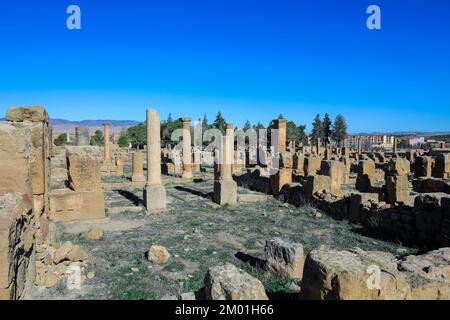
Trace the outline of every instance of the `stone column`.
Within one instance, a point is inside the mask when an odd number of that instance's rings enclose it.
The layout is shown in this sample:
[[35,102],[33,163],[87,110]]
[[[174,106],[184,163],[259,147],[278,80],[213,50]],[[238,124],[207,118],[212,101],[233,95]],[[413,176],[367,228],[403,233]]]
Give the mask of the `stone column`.
[[316,143],[316,153],[317,155],[321,155],[321,139],[319,138],[317,138]]
[[75,144],[78,146],[88,146],[90,143],[89,139],[90,141],[89,131],[88,127],[82,126],[84,127],[77,127],[75,128],[76,142]]
[[116,176],[120,176],[120,177],[124,175],[124,160],[122,158],[116,157],[115,161],[116,169]]
[[183,146],[182,144],[183,150],[182,149],[183,156],[182,154],[183,160],[183,171],[182,178],[185,179],[192,179],[192,162],[191,145],[191,141],[190,124],[191,118],[186,117],[179,119],[182,121],[183,125]]
[[147,183],[144,190],[144,198],[148,214],[149,213],[167,208],[166,207],[166,190],[162,184],[161,173],[161,150],[160,127],[160,121],[159,116],[156,110],[150,109],[147,112]]
[[358,155],[362,155],[362,137],[358,137],[358,142],[357,149]]
[[285,119],[278,119],[274,121],[275,125],[275,129],[277,129],[276,134],[276,140],[277,145],[275,151],[276,152],[282,152],[286,151],[286,128],[287,124]]
[[[237,183],[233,180],[231,170],[232,172],[232,165],[230,159],[232,159],[233,151],[232,144],[233,146],[233,141],[232,136],[228,134],[222,137],[220,145],[219,157],[220,163],[220,175],[216,176],[216,179],[214,183],[214,200],[217,204],[221,205],[228,204],[232,205],[237,203]],[[232,125],[227,125],[227,131],[232,130]]]
[[111,160],[110,153],[110,124],[108,123],[104,123],[104,159],[105,161],[109,161]]
[[393,139],[393,153],[396,154],[398,150],[397,151],[398,145],[398,140],[395,136]]
[[145,182],[145,178],[143,172],[143,155],[141,151],[137,150],[132,156],[132,182],[137,184]]

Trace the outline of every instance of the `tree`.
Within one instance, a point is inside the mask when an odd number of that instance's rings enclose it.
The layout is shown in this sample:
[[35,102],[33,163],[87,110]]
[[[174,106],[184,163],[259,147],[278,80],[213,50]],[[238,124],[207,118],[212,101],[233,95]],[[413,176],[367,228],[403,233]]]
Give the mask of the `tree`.
[[323,133],[323,128],[320,114],[317,114],[313,121],[311,135],[312,141],[315,142],[319,139],[323,139],[324,134]]
[[216,118],[213,124],[213,127],[220,130],[223,133],[221,134],[225,134],[226,130],[226,122],[222,115],[220,111],[219,111],[216,116]]
[[250,121],[247,120],[246,123],[245,123],[243,128],[244,132],[252,128]]
[[146,145],[147,136],[146,129],[146,125],[145,123],[141,123],[133,127],[128,128],[127,132],[127,136],[132,145],[138,149],[142,146]]
[[171,122],[168,121],[161,124],[161,137],[162,135],[161,141],[163,146],[170,144],[171,140],[172,134],[176,129],[181,129],[182,127],[182,123],[181,119],[176,119],[175,121],[171,121]]
[[128,137],[124,134],[122,134],[119,139],[118,142],[119,147],[128,147],[129,145]]
[[305,128],[306,130],[306,125],[301,125],[297,126],[293,121],[288,121],[287,124],[287,130],[286,134],[288,142],[289,141],[296,141],[305,144],[307,139],[306,140]]
[[324,118],[322,122],[323,132],[323,139],[326,141],[330,141],[328,140],[332,138],[332,123],[330,117],[328,113],[325,113]]
[[96,130],[94,134],[91,138],[90,143],[90,145],[95,146],[103,146],[104,144],[104,139],[103,132],[100,130]]
[[208,120],[205,112],[204,115],[202,122],[202,128],[203,132],[207,130],[208,128]]
[[60,134],[54,141],[54,144],[57,146],[63,146],[67,144],[67,134],[65,133]]
[[333,139],[340,145],[345,138],[346,140],[347,134],[347,126],[346,121],[343,115],[339,114],[338,114],[335,119],[333,124],[332,133]]

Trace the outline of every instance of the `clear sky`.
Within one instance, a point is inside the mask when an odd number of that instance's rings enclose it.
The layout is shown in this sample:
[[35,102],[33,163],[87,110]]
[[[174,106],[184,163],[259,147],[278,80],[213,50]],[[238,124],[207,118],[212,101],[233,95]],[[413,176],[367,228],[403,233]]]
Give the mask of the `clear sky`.
[[[310,125],[315,114],[329,112],[332,118],[340,112],[346,117],[351,132],[418,130],[429,131],[450,131],[450,0],[295,0],[203,0],[69,0],[4,0],[0,5],[0,118],[11,105],[45,105],[51,117],[74,120],[95,119],[119,119],[144,120],[146,108],[156,108],[164,120],[170,111],[173,117],[188,116],[197,119],[205,113],[211,122],[220,109],[228,121],[240,127],[247,120],[266,123],[280,114],[300,124]],[[366,26],[366,9],[371,3],[381,7],[382,30],[369,30]],[[66,26],[67,6],[77,4],[81,9],[81,30],[68,30]]]

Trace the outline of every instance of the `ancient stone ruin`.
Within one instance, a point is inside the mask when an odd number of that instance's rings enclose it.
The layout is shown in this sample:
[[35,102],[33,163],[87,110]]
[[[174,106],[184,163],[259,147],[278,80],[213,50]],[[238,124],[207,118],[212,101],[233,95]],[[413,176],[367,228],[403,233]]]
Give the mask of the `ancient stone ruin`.
[[[212,145],[196,144],[190,117],[180,117],[180,141],[162,145],[162,128],[158,112],[153,109],[146,110],[146,147],[119,147],[111,137],[111,124],[104,123],[103,146],[91,146],[89,127],[76,127],[74,145],[54,146],[49,116],[43,107],[10,107],[0,128],[0,299],[160,299],[265,300],[274,298],[275,294],[296,299],[401,299],[450,299],[450,150],[402,150],[394,138],[391,151],[366,150],[361,138],[355,138],[351,148],[347,141],[338,145],[317,139],[305,145],[287,139],[287,119],[274,119],[271,140],[251,133],[244,139],[239,138],[239,133],[230,122]],[[273,278],[286,286],[281,292],[274,292],[271,285]],[[248,137],[258,138],[253,145]]]

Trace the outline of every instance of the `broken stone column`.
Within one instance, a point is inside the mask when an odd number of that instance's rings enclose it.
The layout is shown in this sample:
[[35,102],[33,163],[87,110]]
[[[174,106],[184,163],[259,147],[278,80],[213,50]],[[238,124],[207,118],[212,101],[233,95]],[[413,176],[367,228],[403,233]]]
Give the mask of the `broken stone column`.
[[132,156],[132,182],[137,184],[145,182],[145,178],[143,172],[143,154],[138,149]]
[[110,151],[110,124],[108,123],[104,123],[104,159],[107,163],[108,162],[111,160]]
[[362,154],[362,138],[360,137],[358,137],[357,144],[357,150],[358,156],[361,156]]
[[375,185],[376,174],[375,169],[375,162],[370,159],[366,159],[368,160],[363,160],[359,161],[358,170],[358,174],[356,182],[356,189],[361,192],[369,192],[371,188]]
[[343,163],[337,161],[325,160],[327,161],[322,161],[321,166],[320,174],[326,176],[330,176],[330,191],[332,195],[337,196],[341,196],[341,185],[343,182],[345,168]]
[[222,205],[227,204],[232,205],[237,203],[237,186],[236,182],[232,179],[232,168],[230,160],[232,153],[231,145],[230,136],[227,135],[222,137],[220,145],[220,150],[218,155],[220,162],[219,164],[220,168],[220,172],[219,179],[216,179],[214,183],[214,200],[217,204]]
[[297,175],[304,176],[305,174],[304,167],[305,157],[304,153],[300,152],[298,152],[294,154],[293,161],[294,162],[293,165],[294,171]]
[[349,156],[341,156],[340,160],[344,165],[343,180],[343,184],[349,184],[350,182],[350,178],[351,166],[352,162]]
[[83,126],[81,127],[76,127],[75,130],[75,144],[78,146],[86,146],[90,145],[89,127],[88,129],[88,127]]
[[273,196],[278,196],[283,187],[288,184],[292,183],[293,161],[293,155],[289,152],[285,151],[280,153],[275,159],[275,161],[278,161],[279,167],[278,169],[274,168],[271,169],[270,182]]
[[159,116],[156,110],[150,109],[147,112],[147,183],[144,190],[144,199],[146,207],[148,213],[164,209],[166,208],[166,190],[162,184],[161,173],[161,153],[160,130],[160,121]]
[[416,178],[423,177],[431,177],[432,175],[432,168],[433,160],[431,157],[427,156],[417,156],[414,165],[414,170],[415,176]]
[[321,155],[321,139],[319,138],[318,137],[316,141],[316,145],[315,152],[316,150],[316,155]]
[[393,151],[394,155],[396,155],[398,151],[398,140],[395,136],[393,139]]
[[266,241],[264,252],[265,256],[265,269],[269,272],[278,276],[301,280],[302,279],[304,263],[304,253],[303,246],[300,244],[287,241],[279,238]]
[[193,176],[192,171],[192,162],[191,145],[191,141],[190,124],[191,118],[185,117],[179,119],[182,121],[183,129],[183,140],[182,149],[183,169],[182,178],[190,180]]
[[282,152],[286,151],[286,131],[287,123],[285,119],[276,119],[278,120],[274,120],[274,126],[276,130],[275,132],[276,140],[276,147],[275,152]]
[[116,171],[116,176],[122,177],[123,175],[124,177],[124,160],[121,158],[116,157],[115,161]]
[[316,175],[318,170],[320,169],[322,158],[319,156],[315,156],[311,155],[306,157],[305,156],[304,169],[305,177],[312,176]]
[[401,158],[392,158],[389,163],[386,174],[386,202],[390,204],[401,203],[407,203],[409,199],[409,189],[408,176],[410,164],[408,160]]
[[450,154],[438,154],[435,159],[435,164],[433,170],[433,176],[437,178],[450,179]]

